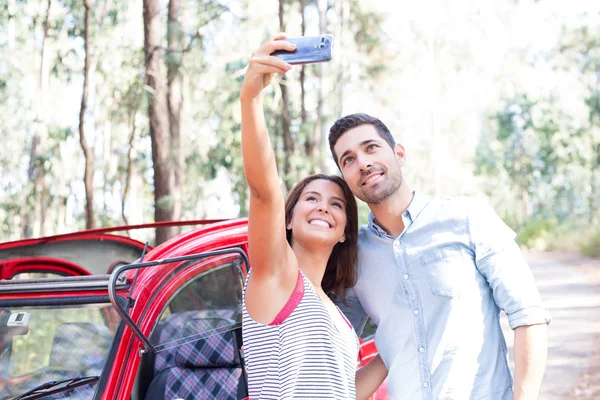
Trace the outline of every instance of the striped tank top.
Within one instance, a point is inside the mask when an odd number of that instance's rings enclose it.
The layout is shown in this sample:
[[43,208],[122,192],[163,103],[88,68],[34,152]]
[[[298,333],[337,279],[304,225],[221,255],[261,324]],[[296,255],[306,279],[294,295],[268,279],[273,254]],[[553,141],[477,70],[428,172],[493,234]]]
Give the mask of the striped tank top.
[[244,292],[243,315],[243,341],[248,379],[249,399],[254,400],[315,399],[355,399],[355,377],[359,344],[358,339],[348,320],[337,310],[340,315],[332,316],[305,276],[299,272],[297,285],[290,299],[272,323],[267,325],[254,321],[247,312]]

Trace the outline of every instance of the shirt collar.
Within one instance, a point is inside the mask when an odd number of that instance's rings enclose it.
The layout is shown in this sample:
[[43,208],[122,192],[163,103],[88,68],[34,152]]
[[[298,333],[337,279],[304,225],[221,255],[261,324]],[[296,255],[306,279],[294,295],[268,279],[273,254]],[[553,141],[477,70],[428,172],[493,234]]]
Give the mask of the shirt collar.
[[[413,191],[413,198],[407,209],[402,215],[405,220],[406,227],[414,222],[418,216],[424,209],[431,199],[431,197],[423,193],[417,191]],[[376,233],[380,236],[389,236],[387,232],[376,223],[372,211],[369,214],[369,221],[368,226]]]

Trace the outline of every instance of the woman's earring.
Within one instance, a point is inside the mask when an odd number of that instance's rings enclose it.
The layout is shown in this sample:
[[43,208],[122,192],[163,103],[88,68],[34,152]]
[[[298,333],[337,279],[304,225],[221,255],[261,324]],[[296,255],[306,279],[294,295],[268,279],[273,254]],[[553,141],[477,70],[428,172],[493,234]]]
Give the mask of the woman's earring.
[[343,243],[345,240],[345,236],[341,236],[343,237],[338,241],[341,243]]

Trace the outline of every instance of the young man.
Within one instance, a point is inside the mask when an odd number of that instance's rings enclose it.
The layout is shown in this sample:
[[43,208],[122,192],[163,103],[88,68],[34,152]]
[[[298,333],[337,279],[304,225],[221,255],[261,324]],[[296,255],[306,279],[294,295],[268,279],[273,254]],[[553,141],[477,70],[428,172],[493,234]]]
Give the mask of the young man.
[[[474,199],[431,197],[411,189],[402,174],[406,154],[404,148],[395,142],[387,127],[380,120],[364,114],[353,114],[340,119],[330,128],[329,141],[333,157],[354,194],[369,205],[371,211],[368,226],[362,227],[359,236],[359,273],[357,285],[347,296],[347,305],[339,304],[360,334],[369,315],[378,328],[375,337],[376,344],[388,370],[388,392],[393,400],[466,399],[520,400],[537,399],[544,372],[547,353],[546,325],[551,320],[542,303],[531,273],[514,239],[515,235],[487,205]],[[506,345],[499,322],[500,309],[505,311],[515,336],[514,346],[515,376],[514,381],[508,366]]]

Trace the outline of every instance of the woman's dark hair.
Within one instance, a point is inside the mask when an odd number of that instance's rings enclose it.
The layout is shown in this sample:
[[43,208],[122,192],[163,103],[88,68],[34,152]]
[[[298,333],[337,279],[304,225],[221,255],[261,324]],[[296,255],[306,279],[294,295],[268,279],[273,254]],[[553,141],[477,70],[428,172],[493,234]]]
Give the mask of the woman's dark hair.
[[[317,180],[326,180],[335,183],[343,190],[346,207],[346,224],[344,232],[345,238],[344,242],[335,245],[329,258],[321,285],[326,294],[331,296],[334,295],[344,301],[346,289],[353,287],[356,283],[357,277],[358,242],[358,214],[356,201],[350,189],[346,183],[341,177],[333,175],[315,174],[305,178],[295,185],[288,195],[285,205],[285,219],[286,227],[291,222],[293,210],[306,186],[311,182]],[[292,238],[292,231],[287,229],[286,234],[287,241],[291,246]]]

